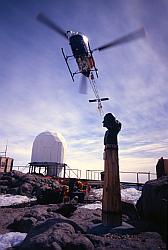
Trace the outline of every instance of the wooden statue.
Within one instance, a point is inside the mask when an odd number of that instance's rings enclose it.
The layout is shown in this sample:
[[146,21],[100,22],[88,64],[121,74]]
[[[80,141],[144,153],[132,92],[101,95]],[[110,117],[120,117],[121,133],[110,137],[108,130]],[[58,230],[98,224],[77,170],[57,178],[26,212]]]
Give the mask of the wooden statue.
[[111,113],[107,113],[104,118],[103,125],[105,127],[108,129],[105,134],[104,139],[104,143],[105,147],[104,152],[104,181],[103,194],[102,215],[102,219],[103,225],[120,226],[122,223],[121,199],[120,186],[119,172],[118,153],[118,145],[117,136],[119,132],[121,129],[121,123],[115,119],[115,118]]

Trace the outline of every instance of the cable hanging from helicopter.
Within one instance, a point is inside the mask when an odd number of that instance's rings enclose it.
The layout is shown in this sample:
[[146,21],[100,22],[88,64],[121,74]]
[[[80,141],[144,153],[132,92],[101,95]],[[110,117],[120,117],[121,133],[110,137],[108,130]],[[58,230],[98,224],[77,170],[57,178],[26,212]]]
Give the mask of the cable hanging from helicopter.
[[[77,73],[82,75],[80,90],[81,93],[86,93],[87,87],[87,78],[89,81],[92,89],[96,98],[97,99],[89,100],[89,102],[98,102],[98,109],[101,115],[103,113],[102,105],[101,101],[109,100],[109,98],[101,98],[100,99],[93,73],[94,71],[98,79],[98,70],[95,65],[95,62],[93,56],[93,51],[100,51],[135,40],[141,38],[145,36],[145,31],[143,27],[119,38],[112,41],[108,43],[91,50],[89,42],[87,36],[86,36],[80,32],[65,31],[55,23],[46,16],[41,13],[37,16],[37,20],[46,25],[50,28],[55,31],[69,41],[70,46],[73,54],[69,56],[65,55],[63,48],[61,50],[72,79],[74,82],[74,77]],[[72,72],[69,64],[69,58],[75,58],[78,67],[78,71]]]
[[96,84],[94,76],[92,72],[91,73],[89,80],[90,84],[95,95],[96,99],[90,99],[89,102],[97,102],[98,104],[98,108],[100,115],[104,115],[102,104],[102,100],[103,101],[109,100],[109,98],[100,98],[98,91],[97,87],[96,89]]

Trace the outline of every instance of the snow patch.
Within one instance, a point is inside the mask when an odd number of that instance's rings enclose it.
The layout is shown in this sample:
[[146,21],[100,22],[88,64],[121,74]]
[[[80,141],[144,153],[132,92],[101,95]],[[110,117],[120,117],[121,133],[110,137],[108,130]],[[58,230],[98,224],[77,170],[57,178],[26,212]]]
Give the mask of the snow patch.
[[121,200],[125,202],[131,203],[135,205],[136,204],[138,199],[140,198],[142,191],[140,191],[134,188],[128,188],[124,189],[121,189]]
[[[135,205],[137,201],[140,197],[142,192],[134,188],[128,188],[124,189],[121,189],[121,200],[128,203],[131,203]],[[93,189],[92,192],[91,197],[94,197],[95,201],[97,198],[97,200],[101,200],[102,198],[103,190],[102,188],[100,189]],[[98,209],[96,208],[102,209],[102,203],[100,202],[96,202],[92,204],[87,204],[81,207],[85,208],[92,209]]]
[[10,232],[5,234],[0,234],[0,248],[1,250],[5,250],[11,247],[17,246],[17,245],[21,244],[21,243],[25,238],[27,234],[26,233],[14,232]]
[[0,195],[0,207],[9,206],[18,204],[27,203],[33,201],[37,200],[35,199],[37,198],[29,198],[26,196],[16,195],[6,194],[2,194],[4,195]]

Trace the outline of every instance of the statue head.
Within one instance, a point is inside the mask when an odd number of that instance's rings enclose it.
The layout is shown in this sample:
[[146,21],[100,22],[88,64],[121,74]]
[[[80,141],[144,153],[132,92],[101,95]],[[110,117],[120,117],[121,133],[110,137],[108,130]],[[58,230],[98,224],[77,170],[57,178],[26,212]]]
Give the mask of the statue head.
[[111,126],[112,128],[114,124],[116,119],[115,118],[112,113],[107,113],[104,117],[104,119],[102,123],[103,123],[103,127],[105,127],[109,129]]
[[121,123],[117,120],[116,119],[112,113],[107,113],[104,117],[103,123],[103,127],[106,127],[108,129],[105,134],[104,141],[104,145],[111,144],[118,145],[117,138],[117,136],[119,132],[121,129]]

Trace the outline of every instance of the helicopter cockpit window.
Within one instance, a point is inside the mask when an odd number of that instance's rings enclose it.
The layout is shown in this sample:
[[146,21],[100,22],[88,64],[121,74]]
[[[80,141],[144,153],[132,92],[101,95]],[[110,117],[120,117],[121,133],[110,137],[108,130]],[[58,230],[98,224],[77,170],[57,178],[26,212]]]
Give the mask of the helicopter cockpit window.
[[70,39],[70,43],[73,53],[74,56],[78,56],[87,55],[88,53],[88,51],[82,35],[76,34],[78,35],[71,36]]

